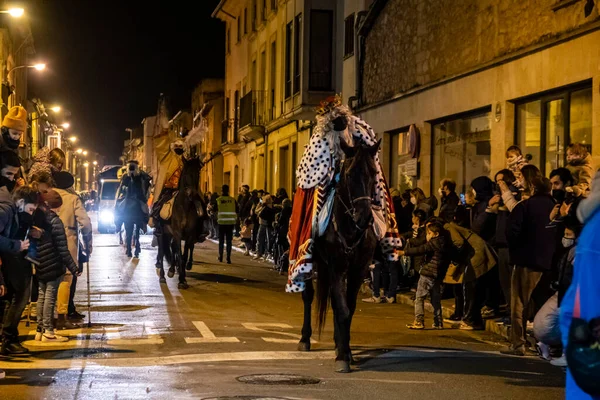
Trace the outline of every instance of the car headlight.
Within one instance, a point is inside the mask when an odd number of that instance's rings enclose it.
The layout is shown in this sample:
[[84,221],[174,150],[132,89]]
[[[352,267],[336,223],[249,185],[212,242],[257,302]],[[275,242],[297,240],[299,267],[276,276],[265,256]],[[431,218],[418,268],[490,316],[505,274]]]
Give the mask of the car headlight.
[[114,215],[113,211],[107,210],[102,210],[99,216],[100,221],[103,223],[108,224],[113,223],[114,219]]

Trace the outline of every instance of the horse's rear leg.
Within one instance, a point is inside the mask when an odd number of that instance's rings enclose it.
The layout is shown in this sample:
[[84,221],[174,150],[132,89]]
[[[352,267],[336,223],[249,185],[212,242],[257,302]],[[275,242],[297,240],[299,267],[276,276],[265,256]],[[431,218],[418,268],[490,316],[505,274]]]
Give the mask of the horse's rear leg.
[[336,346],[335,372],[347,373],[351,371],[350,365],[351,359],[349,341],[350,323],[351,319],[346,299],[347,299],[345,280],[340,277],[335,277],[331,289],[331,301],[334,317],[334,338]]
[[352,363],[356,363],[353,357],[350,345],[351,335],[351,331],[350,331],[354,314],[356,309],[357,299],[358,293],[362,284],[362,277],[357,274],[353,274],[352,272],[348,275],[347,282],[347,295],[346,300],[349,312],[349,318],[347,326],[347,333],[349,349],[350,361]]
[[306,288],[302,293],[302,297],[304,308],[304,318],[302,330],[302,336],[298,346],[298,351],[309,351],[311,346],[310,341],[312,334],[311,318],[312,304],[314,299],[315,291],[312,280],[306,282]]
[[169,278],[173,278],[180,262],[180,258],[181,251],[180,246],[177,241],[173,238],[171,238],[171,244],[170,242],[171,249],[172,261],[170,264],[168,272],[168,276]]
[[182,253],[181,248],[180,241],[177,241],[178,245],[176,249],[174,249],[174,259],[176,260],[177,270],[179,275],[179,279],[178,288],[181,289],[185,289],[189,288],[186,279],[186,269],[182,262]]
[[185,241],[185,253],[184,257],[185,267],[186,270],[191,270],[193,266],[193,258],[194,246],[195,244],[192,238]]

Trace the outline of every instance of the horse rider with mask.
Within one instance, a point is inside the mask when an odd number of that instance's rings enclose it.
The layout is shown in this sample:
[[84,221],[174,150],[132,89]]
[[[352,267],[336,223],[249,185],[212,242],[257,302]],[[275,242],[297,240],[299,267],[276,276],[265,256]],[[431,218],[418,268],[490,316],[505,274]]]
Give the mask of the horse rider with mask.
[[121,219],[125,223],[126,237],[126,253],[128,257],[132,256],[131,245],[135,235],[135,258],[139,257],[140,250],[139,237],[140,228],[145,233],[149,215],[147,203],[151,179],[149,175],[140,170],[138,161],[133,160],[128,162],[127,167],[127,173],[122,177],[117,196],[116,213],[121,214]]

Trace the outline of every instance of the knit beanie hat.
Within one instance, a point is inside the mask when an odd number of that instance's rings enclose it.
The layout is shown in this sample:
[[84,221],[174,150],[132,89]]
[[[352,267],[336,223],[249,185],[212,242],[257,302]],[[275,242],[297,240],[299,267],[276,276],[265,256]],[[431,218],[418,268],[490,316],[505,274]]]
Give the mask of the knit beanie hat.
[[61,172],[56,172],[52,174],[54,180],[57,188],[65,190],[68,189],[74,185],[75,181],[73,176],[67,171],[59,171]]
[[10,129],[18,130],[24,132],[27,128],[27,111],[21,106],[15,106],[10,109],[6,115],[3,120],[2,125]]
[[51,209],[55,209],[61,207],[63,203],[62,197],[59,194],[59,193],[52,189],[49,189],[41,194],[42,201],[43,201],[48,204],[48,205]]

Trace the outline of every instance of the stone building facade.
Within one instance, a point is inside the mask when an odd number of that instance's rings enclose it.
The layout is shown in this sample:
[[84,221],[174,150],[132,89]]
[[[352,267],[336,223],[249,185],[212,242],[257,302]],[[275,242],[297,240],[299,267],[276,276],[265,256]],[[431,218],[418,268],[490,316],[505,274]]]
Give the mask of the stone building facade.
[[[575,142],[584,143],[592,153],[596,166],[600,166],[600,39],[598,5],[590,8],[586,1],[570,0],[436,0],[376,0],[362,22],[357,35],[360,74],[357,80],[358,111],[384,139],[384,163],[393,186],[405,188],[417,184],[425,190],[436,189],[440,178],[451,177],[457,181],[460,190],[464,191],[472,179],[481,175],[492,175],[505,166],[505,149],[516,143],[547,176],[552,169],[565,164],[566,145]],[[411,124],[420,132],[420,155],[415,163],[409,151]]]

